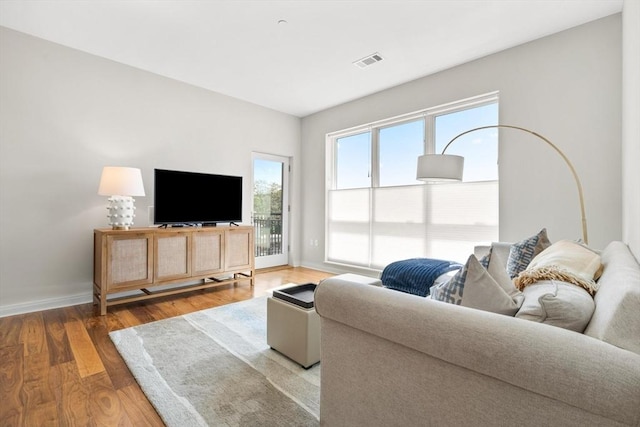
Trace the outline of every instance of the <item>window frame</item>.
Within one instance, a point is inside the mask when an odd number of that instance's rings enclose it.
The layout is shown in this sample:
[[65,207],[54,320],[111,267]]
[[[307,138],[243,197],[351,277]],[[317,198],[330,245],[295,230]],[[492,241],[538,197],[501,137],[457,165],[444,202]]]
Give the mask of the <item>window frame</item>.
[[[372,246],[369,247],[370,256],[369,268],[358,264],[350,264],[329,259],[330,207],[330,193],[335,190],[348,190],[337,188],[337,139],[369,132],[370,146],[370,157],[369,172],[371,176],[369,187],[357,187],[352,189],[369,189],[370,193],[379,188],[390,188],[394,186],[380,186],[380,149],[379,142],[380,130],[418,120],[424,120],[423,129],[423,154],[441,154],[435,152],[436,143],[435,139],[436,133],[435,123],[438,116],[445,115],[497,103],[499,112],[499,91],[485,94],[393,117],[333,132],[326,134],[326,160],[325,209],[325,247],[324,262],[330,264],[353,267],[365,270],[380,271],[371,267],[371,256]],[[373,215],[373,197],[370,196],[369,215]],[[425,185],[417,180],[415,183],[406,184],[397,187]],[[370,222],[370,238],[376,237],[371,235],[373,222]],[[495,181],[499,184],[499,177]]]

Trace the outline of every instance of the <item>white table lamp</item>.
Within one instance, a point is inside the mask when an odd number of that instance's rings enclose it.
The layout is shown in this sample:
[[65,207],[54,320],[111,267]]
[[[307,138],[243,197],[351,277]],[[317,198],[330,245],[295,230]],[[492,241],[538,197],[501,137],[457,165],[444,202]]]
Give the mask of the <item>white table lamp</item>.
[[110,196],[108,200],[109,204],[107,208],[109,212],[108,216],[109,222],[113,229],[119,229],[128,230],[133,223],[135,209],[133,196],[145,196],[141,172],[141,170],[136,168],[122,167],[112,167],[108,166],[103,169],[98,191],[99,195]]

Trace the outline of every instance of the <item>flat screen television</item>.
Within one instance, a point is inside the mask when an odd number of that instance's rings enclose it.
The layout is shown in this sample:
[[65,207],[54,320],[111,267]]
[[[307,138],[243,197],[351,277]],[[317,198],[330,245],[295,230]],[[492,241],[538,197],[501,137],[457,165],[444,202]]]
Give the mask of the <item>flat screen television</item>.
[[242,199],[243,177],[159,169],[154,169],[155,186],[154,191],[154,223],[165,225],[185,224],[190,225],[196,224],[209,225],[242,221]]

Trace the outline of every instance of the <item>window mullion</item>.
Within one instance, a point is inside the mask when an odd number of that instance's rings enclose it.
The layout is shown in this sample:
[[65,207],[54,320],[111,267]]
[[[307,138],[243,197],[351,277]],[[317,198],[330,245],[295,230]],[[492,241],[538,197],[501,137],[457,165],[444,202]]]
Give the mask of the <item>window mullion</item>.
[[425,154],[440,154],[435,152],[435,116],[432,114],[426,114],[425,117],[425,122],[424,131],[425,133],[424,137],[425,145]]
[[371,158],[371,187],[375,188],[379,187],[380,173],[380,167],[379,163],[380,159],[379,137],[380,129],[378,128],[372,128],[370,133],[371,141],[371,150],[370,154]]
[[374,202],[375,194],[374,189],[379,188],[380,176],[380,167],[379,163],[380,157],[379,139],[380,131],[380,127],[375,127],[370,129],[371,147],[371,187],[369,191],[369,253],[368,266],[371,267],[373,257],[374,245],[373,226],[375,215],[374,208],[375,204]]

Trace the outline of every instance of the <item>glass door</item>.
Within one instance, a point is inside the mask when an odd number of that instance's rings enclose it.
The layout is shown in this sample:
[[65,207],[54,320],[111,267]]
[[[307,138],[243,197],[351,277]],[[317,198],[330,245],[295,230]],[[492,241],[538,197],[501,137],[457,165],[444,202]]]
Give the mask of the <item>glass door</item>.
[[264,268],[288,264],[288,223],[289,205],[288,201],[289,175],[289,159],[285,157],[258,153],[253,153],[253,198],[252,221],[255,228],[255,262],[256,268]]

